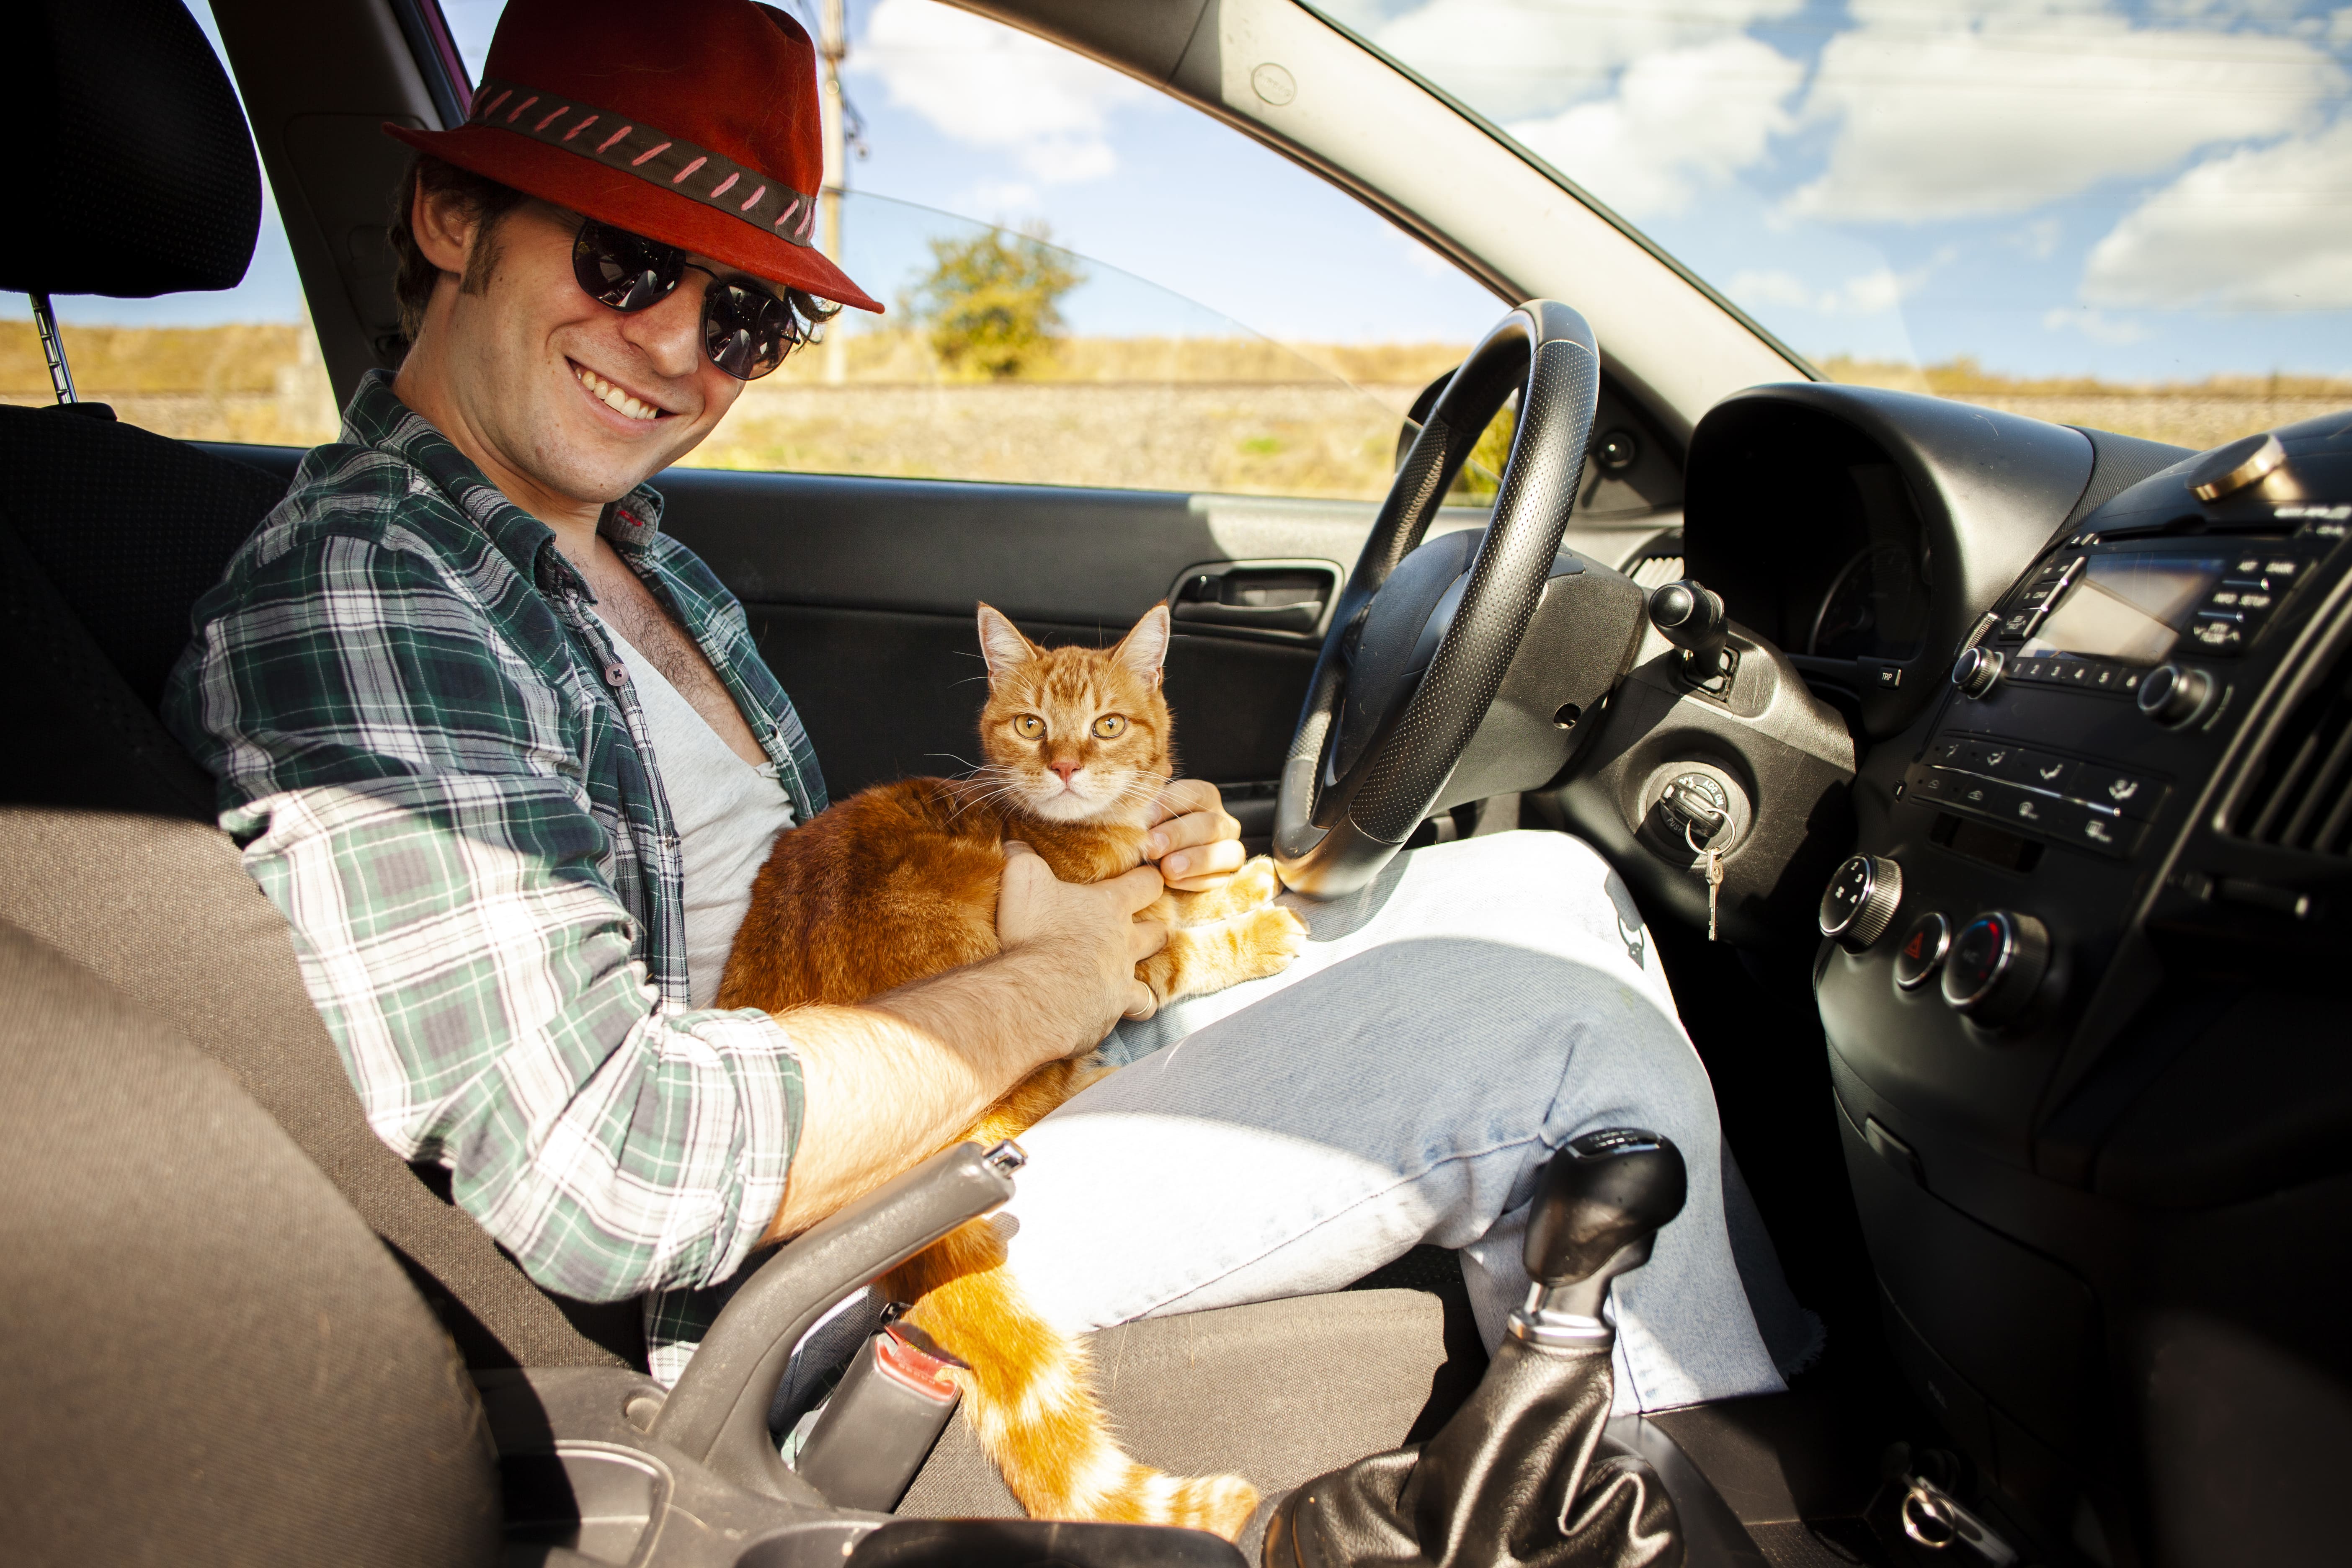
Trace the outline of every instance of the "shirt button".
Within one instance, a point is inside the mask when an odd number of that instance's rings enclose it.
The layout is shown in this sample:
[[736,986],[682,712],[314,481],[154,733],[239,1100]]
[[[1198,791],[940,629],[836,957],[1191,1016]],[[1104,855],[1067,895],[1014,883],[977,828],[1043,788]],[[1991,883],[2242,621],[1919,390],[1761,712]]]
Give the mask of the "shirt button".
[[628,677],[625,666],[616,662],[606,667],[604,674],[608,685],[616,689],[625,686],[627,682]]

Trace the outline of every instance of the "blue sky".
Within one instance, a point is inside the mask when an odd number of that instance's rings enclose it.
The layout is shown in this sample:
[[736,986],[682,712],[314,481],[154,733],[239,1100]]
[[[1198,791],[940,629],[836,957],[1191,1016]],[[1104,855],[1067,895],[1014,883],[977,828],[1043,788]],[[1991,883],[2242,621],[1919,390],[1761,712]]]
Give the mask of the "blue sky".
[[[1622,213],[1803,352],[1932,362],[1971,353],[1991,369],[2146,380],[2275,371],[2352,374],[2352,9],[2265,0],[1324,0],[1324,8],[1477,108]],[[1226,317],[1273,337],[1327,342],[1468,340],[1492,321],[1501,304],[1339,193],[1223,127],[1103,68],[930,0],[852,0],[848,92],[864,122],[866,156],[852,162],[847,265],[871,290],[894,302],[947,217],[1043,224],[1093,265],[1068,312],[1080,331],[1211,331]],[[252,277],[232,294],[149,301],[59,301],[68,319],[196,321],[292,318],[299,298],[273,214]],[[478,62],[499,0],[443,0],[463,47]]]

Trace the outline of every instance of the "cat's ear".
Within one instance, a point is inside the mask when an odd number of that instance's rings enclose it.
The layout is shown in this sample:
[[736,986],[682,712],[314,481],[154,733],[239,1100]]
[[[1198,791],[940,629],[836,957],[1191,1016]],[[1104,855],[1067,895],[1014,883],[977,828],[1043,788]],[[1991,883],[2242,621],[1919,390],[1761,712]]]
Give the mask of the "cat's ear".
[[982,601],[977,609],[979,637],[992,684],[1002,679],[1009,669],[1035,657],[1038,650],[1003,615]]
[[1170,611],[1164,601],[1150,609],[1113,650],[1113,657],[1150,686],[1157,688],[1161,680],[1162,668],[1171,635]]

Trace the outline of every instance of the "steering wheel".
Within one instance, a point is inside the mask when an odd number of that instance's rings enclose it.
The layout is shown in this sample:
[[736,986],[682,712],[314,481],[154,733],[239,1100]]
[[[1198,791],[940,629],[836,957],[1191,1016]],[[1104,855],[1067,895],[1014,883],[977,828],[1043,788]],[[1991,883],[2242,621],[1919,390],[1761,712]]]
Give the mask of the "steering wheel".
[[[1403,459],[1333,615],[1281,777],[1274,838],[1276,862],[1286,886],[1321,898],[1354,891],[1376,877],[1424,817],[1487,714],[1545,590],[1580,482],[1595,411],[1600,368],[1596,344],[1585,318],[1566,304],[1539,299],[1520,305],[1490,331],[1454,374]],[[1422,542],[1440,500],[1489,422],[1513,391],[1520,394],[1517,423],[1488,528]]]

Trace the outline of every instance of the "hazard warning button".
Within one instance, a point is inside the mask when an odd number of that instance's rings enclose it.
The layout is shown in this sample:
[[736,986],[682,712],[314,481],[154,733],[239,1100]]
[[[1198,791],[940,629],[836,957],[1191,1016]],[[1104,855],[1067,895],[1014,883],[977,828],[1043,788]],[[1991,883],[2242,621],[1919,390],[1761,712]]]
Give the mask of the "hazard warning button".
[[1935,975],[1944,960],[1951,942],[1950,924],[1943,914],[1931,911],[1918,916],[1895,952],[1895,977],[1896,984],[1905,991],[1916,990]]

